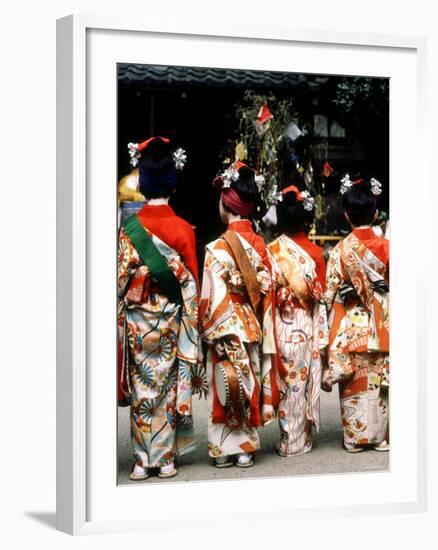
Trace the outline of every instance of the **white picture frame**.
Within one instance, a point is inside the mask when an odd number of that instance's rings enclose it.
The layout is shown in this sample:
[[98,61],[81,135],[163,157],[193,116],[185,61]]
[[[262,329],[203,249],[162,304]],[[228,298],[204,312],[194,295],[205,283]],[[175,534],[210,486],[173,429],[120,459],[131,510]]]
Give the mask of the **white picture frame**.
[[[176,503],[191,499],[191,517],[185,516],[182,510],[171,512],[173,526],[207,526],[215,520],[205,514],[205,500],[213,497],[219,506],[244,486],[249,495],[273,492],[280,494],[281,487],[290,487],[297,495],[311,485],[315,497],[314,478],[255,480],[127,487],[115,486],[116,470],[111,474],[115,458],[111,456],[116,419],[114,415],[114,429],[95,430],[96,410],[103,410],[111,417],[114,412],[108,403],[108,393],[115,398],[115,378],[107,367],[108,379],[96,385],[97,352],[92,343],[98,337],[116,337],[112,317],[100,328],[96,305],[101,308],[103,296],[111,296],[113,281],[110,275],[101,295],[95,288],[96,256],[101,254],[108,266],[115,257],[114,233],[98,249],[94,240],[99,234],[98,222],[107,228],[115,207],[116,182],[113,161],[104,168],[101,146],[108,156],[116,156],[114,136],[116,111],[106,111],[108,127],[99,126],[98,112],[114,105],[116,90],[110,87],[111,69],[117,61],[152,62],[167,60],[167,64],[179,64],[184,55],[195,55],[192,45],[201,43],[215,63],[230,63],[231,49],[237,45],[245,52],[253,50],[252,66],[263,69],[270,65],[272,51],[279,51],[275,62],[284,69],[289,47],[311,61],[321,49],[330,49],[331,57],[339,57],[337,73],[358,74],[351,67],[365,65],[367,56],[374,60],[377,76],[389,75],[395,83],[391,96],[391,182],[397,180],[401,189],[406,190],[409,180],[415,179],[418,196],[426,192],[424,148],[426,39],[419,37],[310,31],[296,29],[234,26],[226,31],[210,26],[184,28],[162,25],[159,29],[139,20],[75,15],[58,20],[57,29],[57,529],[72,534],[163,528],[165,524],[159,518],[149,514],[149,520],[123,514],[115,507],[118,500],[124,508],[128,499],[141,499],[150,494],[158,502],[172,495]],[[411,417],[404,417],[405,390],[395,369],[391,407],[393,416],[391,471],[387,474],[357,474],[364,499],[337,501],[332,478],[340,490],[349,482],[349,475],[317,477],[320,489],[317,508],[302,500],[292,504],[280,498],[259,505],[267,521],[291,510],[296,519],[349,515],[424,511],[426,507],[426,331],[418,322],[418,311],[427,303],[426,274],[416,269],[415,289],[409,296],[410,303],[402,314],[412,316],[409,335],[400,322],[400,305],[409,283],[402,247],[414,245],[410,262],[417,266],[425,254],[422,244],[413,242],[403,225],[403,215],[409,212],[416,231],[426,231],[418,199],[391,186],[391,275],[397,277],[392,306],[395,315],[392,329],[395,365],[415,364],[416,368],[411,381]],[[96,177],[96,163],[110,179],[108,197],[102,201],[110,210],[97,208],[96,197],[104,188]],[[408,152],[398,136],[402,126],[417,138],[411,146],[409,166],[399,167]],[[95,446],[97,438],[103,450],[108,445],[108,465],[97,475]],[[413,444],[401,454],[399,422],[408,422]],[[148,49],[138,49],[143,40],[158,41],[162,50],[160,59]],[[372,496],[365,487],[376,480],[379,475],[379,487],[384,487],[388,493]],[[315,72],[316,63],[298,67],[296,59],[289,70],[296,72]],[[381,56],[386,56],[387,73],[377,65]],[[113,301],[102,309],[102,318],[114,308]],[[400,101],[405,103],[405,121],[400,121]],[[104,97],[98,93],[99,86],[106,86]],[[96,93],[101,101],[97,110]],[[194,57],[184,64],[193,64]],[[329,503],[323,494],[330,494]],[[214,517],[214,505],[209,514]]]

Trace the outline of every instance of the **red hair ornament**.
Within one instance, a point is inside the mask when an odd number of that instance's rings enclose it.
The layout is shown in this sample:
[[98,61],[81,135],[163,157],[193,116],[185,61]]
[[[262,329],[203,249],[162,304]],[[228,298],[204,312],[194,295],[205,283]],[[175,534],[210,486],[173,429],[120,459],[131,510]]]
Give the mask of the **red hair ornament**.
[[315,200],[310,194],[307,190],[300,191],[295,185],[290,185],[281,191],[281,194],[284,195],[291,192],[295,193],[297,201],[303,202],[303,208],[308,211],[313,210],[314,206]]
[[[162,142],[167,144],[170,143],[170,139],[160,136],[154,136],[140,143],[134,143],[132,142],[128,143],[128,149],[130,157],[130,162],[133,167],[136,167],[141,154],[150,144],[152,142],[156,140],[161,140]],[[187,157],[186,153],[182,148],[178,148],[173,154],[173,158],[174,160],[176,169],[182,169],[187,161]]]
[[297,186],[291,185],[278,192],[275,190],[272,195],[274,203],[270,207],[262,219],[266,226],[269,227],[277,225],[277,203],[283,201],[283,196],[289,193],[294,193],[298,202],[303,202],[303,208],[308,211],[313,211],[315,200],[307,190],[300,191]]
[[[354,185],[362,184],[365,180],[361,178],[355,180],[351,180],[348,172],[341,180],[340,194],[343,194],[351,189]],[[370,181],[371,188],[371,192],[375,195],[380,195],[382,192],[382,186],[380,182],[375,178],[371,178]]]

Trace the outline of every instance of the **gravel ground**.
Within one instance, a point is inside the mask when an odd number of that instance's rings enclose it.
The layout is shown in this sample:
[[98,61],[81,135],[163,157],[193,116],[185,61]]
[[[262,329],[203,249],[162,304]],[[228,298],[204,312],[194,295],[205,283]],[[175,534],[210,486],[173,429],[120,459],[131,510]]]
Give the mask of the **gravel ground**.
[[177,477],[166,480],[161,480],[153,475],[145,482],[131,482],[128,477],[133,463],[130,443],[129,422],[129,408],[119,408],[118,419],[118,451],[119,463],[118,484],[141,483],[154,483],[247,478],[359,472],[384,471],[389,469],[389,453],[370,450],[355,454],[347,453],[342,447],[342,432],[338,393],[336,387],[332,393],[321,392],[321,415],[322,423],[320,433],[314,437],[314,446],[312,452],[296,457],[282,458],[277,455],[275,447],[279,437],[279,430],[277,422],[273,422],[265,428],[260,430],[261,448],[257,453],[254,467],[247,469],[236,468],[218,469],[213,467],[207,452],[207,422],[208,414],[206,400],[193,399],[195,428],[198,439],[198,446],[194,452],[181,458]]

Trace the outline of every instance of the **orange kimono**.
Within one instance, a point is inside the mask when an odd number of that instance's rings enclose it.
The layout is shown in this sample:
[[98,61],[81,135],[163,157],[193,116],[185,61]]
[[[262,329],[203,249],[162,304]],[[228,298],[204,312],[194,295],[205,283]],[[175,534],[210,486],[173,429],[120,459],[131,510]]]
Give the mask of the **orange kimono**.
[[327,268],[326,302],[330,315],[329,320],[330,332],[327,365],[323,377],[328,386],[339,381],[344,441],[346,449],[369,444],[376,445],[386,439],[388,428],[389,353],[389,240],[376,235],[371,227],[357,228],[333,249]]
[[[261,403],[261,388],[262,378],[261,357],[263,341],[263,352],[273,354],[275,350],[273,342],[272,315],[270,304],[272,281],[270,269],[269,254],[262,238],[254,232],[250,221],[242,220],[231,223],[227,229],[236,233],[255,272],[262,292],[265,298],[260,316],[254,311],[241,273],[231,250],[223,237],[207,245],[204,267],[204,273],[199,312],[201,337],[207,345],[206,364],[210,389],[209,396],[210,417],[208,427],[209,456],[216,458],[238,454],[243,452],[250,453],[255,452],[260,445],[257,427],[274,419],[270,376],[269,369],[263,382],[265,386],[266,404],[265,414],[262,418]],[[214,377],[214,367],[219,359],[215,350],[216,343],[224,344],[226,356],[236,370],[243,387],[244,394],[242,404],[236,409],[226,408],[221,405],[218,399]]]

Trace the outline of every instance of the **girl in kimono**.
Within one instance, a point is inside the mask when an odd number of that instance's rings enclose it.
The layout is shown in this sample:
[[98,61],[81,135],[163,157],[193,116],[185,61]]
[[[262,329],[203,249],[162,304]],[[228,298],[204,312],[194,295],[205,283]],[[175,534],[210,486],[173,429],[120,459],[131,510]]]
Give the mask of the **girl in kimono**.
[[[222,468],[234,465],[244,468],[253,466],[255,453],[260,445],[257,427],[273,419],[271,398],[269,393],[271,377],[268,372],[266,379],[266,404],[268,411],[263,419],[260,405],[261,385],[261,366],[260,357],[264,330],[265,334],[264,353],[275,353],[271,317],[271,265],[268,251],[262,238],[254,232],[249,217],[257,200],[256,173],[241,161],[237,161],[213,182],[221,191],[219,206],[220,216],[227,229],[224,235],[207,245],[200,305],[200,327],[202,338],[207,346],[206,360],[208,381],[210,386],[209,399],[210,414],[208,428],[208,449],[216,467]],[[240,392],[238,401],[222,404],[218,394],[217,367],[218,363],[231,372],[231,377],[239,386]]]
[[372,225],[377,216],[377,197],[381,192],[381,185],[376,179],[367,180],[359,179],[352,182],[348,175],[342,179],[341,192],[345,215],[353,231],[333,249],[328,263],[327,276],[326,303],[330,313],[329,322],[330,327],[327,369],[323,373],[323,388],[330,391],[333,384],[339,383],[343,431],[343,444],[346,450],[353,453],[360,452],[369,446],[379,451],[389,451],[388,435],[389,347],[389,241],[373,230]]
[[322,301],[325,282],[325,263],[322,249],[311,242],[304,230],[311,221],[314,204],[314,200],[307,191],[300,191],[296,186],[292,185],[282,190],[276,208],[277,227],[282,234],[267,246],[278,267],[274,322],[277,352],[277,366],[280,377],[280,398],[278,408],[278,415],[281,439],[277,447],[279,455],[283,457],[301,455],[312,450],[312,425],[319,429],[319,402],[322,366],[321,351],[327,344],[328,329],[325,305]]
[[191,396],[203,389],[202,369],[197,365],[198,349],[198,271],[193,228],[175,214],[167,202],[176,188],[177,169],[182,167],[186,156],[182,150],[174,151],[168,139],[155,137],[139,144],[129,144],[133,164],[139,164],[139,188],[147,202],[139,213],[130,217],[123,223],[119,237],[118,268],[118,285],[119,307],[118,316],[120,383],[129,398],[132,447],[135,461],[130,477],[134,481],[148,478],[150,468],[159,468],[159,478],[168,478],[177,475],[175,463],[176,457],[193,448]]

